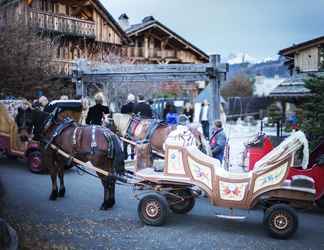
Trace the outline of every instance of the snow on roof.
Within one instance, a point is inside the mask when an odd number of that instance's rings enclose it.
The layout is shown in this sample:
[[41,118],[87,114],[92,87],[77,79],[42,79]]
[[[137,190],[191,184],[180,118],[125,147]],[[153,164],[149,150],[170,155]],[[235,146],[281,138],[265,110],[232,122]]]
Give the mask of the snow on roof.
[[269,96],[272,91],[276,88],[287,79],[283,78],[276,77],[272,78],[269,78],[261,76],[257,76],[256,79],[254,86],[254,95],[259,96]]

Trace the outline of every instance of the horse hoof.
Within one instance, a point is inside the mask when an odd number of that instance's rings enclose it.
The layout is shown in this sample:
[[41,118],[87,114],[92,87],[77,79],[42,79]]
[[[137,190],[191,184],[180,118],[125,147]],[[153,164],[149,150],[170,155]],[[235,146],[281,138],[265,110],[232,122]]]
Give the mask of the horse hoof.
[[50,196],[49,198],[51,201],[55,201],[57,199],[58,195],[57,191],[53,191]]
[[108,210],[108,208],[107,204],[103,203],[100,208],[100,210],[104,211]]
[[65,195],[65,188],[64,188],[60,190],[58,196],[60,197],[64,197]]
[[106,211],[107,210],[113,207],[115,203],[114,199],[113,201],[109,201],[105,202],[101,205],[100,210]]

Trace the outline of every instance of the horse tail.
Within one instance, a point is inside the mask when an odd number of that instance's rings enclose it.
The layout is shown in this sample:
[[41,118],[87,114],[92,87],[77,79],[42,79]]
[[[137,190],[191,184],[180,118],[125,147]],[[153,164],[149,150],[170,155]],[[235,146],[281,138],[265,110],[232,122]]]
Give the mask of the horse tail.
[[119,138],[114,134],[112,134],[111,137],[113,145],[113,162],[112,166],[116,173],[119,174],[123,174],[125,171],[125,160],[124,155]]

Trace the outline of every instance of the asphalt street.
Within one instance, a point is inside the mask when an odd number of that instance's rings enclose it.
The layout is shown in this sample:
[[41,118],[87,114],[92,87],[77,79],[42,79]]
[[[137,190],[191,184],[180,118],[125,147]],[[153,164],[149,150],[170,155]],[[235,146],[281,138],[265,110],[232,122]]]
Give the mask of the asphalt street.
[[235,221],[217,218],[215,214],[227,214],[228,210],[211,206],[205,198],[198,198],[195,207],[188,215],[180,215],[170,214],[167,224],[162,227],[150,227],[142,224],[137,215],[137,207],[138,201],[133,197],[132,188],[128,186],[117,186],[117,204],[113,209],[106,211],[99,210],[103,197],[103,192],[101,184],[97,179],[87,175],[81,175],[75,170],[71,170],[66,173],[66,197],[53,202],[48,200],[50,192],[50,178],[46,175],[36,175],[29,172],[23,162],[11,161],[4,159],[0,159],[0,181],[4,188],[4,194],[0,207],[0,216],[4,217],[17,231],[19,236],[21,249],[30,249],[34,250],[43,249],[122,249],[187,249],[259,249],[324,249],[324,211],[299,212],[300,226],[296,235],[288,240],[276,240],[269,237],[264,229],[262,224],[263,212],[238,210],[236,215],[248,215],[244,221]]

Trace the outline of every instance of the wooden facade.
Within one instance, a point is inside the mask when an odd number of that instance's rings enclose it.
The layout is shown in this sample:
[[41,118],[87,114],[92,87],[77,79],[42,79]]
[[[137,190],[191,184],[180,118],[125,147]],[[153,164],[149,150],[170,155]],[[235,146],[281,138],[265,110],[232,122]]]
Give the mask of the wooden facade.
[[94,61],[103,61],[112,53],[117,55],[121,55],[122,47],[128,43],[127,35],[104,7],[98,0],[82,0],[78,1],[74,0],[23,0],[19,1],[8,1],[13,3],[2,6],[2,19],[7,19],[12,15],[24,18],[26,23],[51,38],[56,45],[53,54],[53,65],[59,74],[65,76],[71,74],[72,66],[75,59],[83,58]]
[[205,63],[209,61],[208,55],[177,34],[161,23],[150,16],[143,19],[142,23],[129,26],[128,24],[128,16],[124,14],[120,16],[119,21],[125,30],[132,42],[132,46],[129,46],[127,50],[127,56],[137,63],[155,63],[159,64],[182,63]]
[[285,56],[288,60],[288,64],[291,70],[291,74],[298,73],[307,73],[312,72],[316,73],[317,72],[324,71],[324,37],[319,37],[293,46],[282,50],[279,53],[280,55]]

